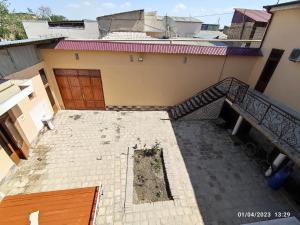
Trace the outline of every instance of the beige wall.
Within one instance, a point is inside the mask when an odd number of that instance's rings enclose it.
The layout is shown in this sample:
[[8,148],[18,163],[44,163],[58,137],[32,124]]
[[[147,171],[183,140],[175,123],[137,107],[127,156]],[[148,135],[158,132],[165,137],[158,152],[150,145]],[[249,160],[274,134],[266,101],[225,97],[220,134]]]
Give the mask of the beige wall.
[[38,71],[45,66],[43,62],[42,62],[19,72],[12,74],[7,77],[9,79],[15,79],[22,80],[31,79],[34,91],[34,98],[32,99],[27,98],[23,100],[17,105],[10,110],[10,115],[16,119],[14,123],[20,133],[27,144],[30,144],[36,138],[39,131],[34,121],[34,119],[30,113],[36,106],[42,102],[45,102],[45,110],[49,110],[53,114],[52,108],[43,84]]
[[[43,62],[42,62],[19,72],[10,75],[6,77],[6,79],[17,80],[31,80],[34,91],[34,98],[32,99],[27,98],[23,100],[7,112],[13,120],[15,126],[24,140],[28,145],[38,136],[39,130],[34,121],[34,117],[29,113],[34,110],[36,106],[42,102],[45,102],[45,106],[50,113],[53,113],[52,108],[43,84],[38,71],[45,66]],[[3,179],[10,169],[14,164],[13,162],[0,145],[0,180]]]
[[[63,108],[63,103],[61,99],[55,78],[54,79],[53,68],[76,69],[100,69],[102,76],[103,86],[106,105],[132,105],[141,106],[145,105],[158,106],[167,106],[176,104],[182,101],[203,89],[217,82],[221,77],[234,76],[243,80],[247,81],[257,57],[227,57],[226,62],[224,56],[202,56],[188,55],[188,61],[184,65],[183,60],[186,55],[152,54],[142,54],[144,58],[144,62],[137,62],[138,54],[109,52],[85,51],[78,51],[80,60],[75,60],[74,51],[43,49],[42,55],[45,62],[52,89],[56,93],[59,104]],[[129,55],[134,55],[134,62],[130,62]]]
[[269,83],[264,93],[265,94],[272,97],[281,102],[300,112],[300,103],[299,98],[300,94],[300,90],[299,86],[300,82],[300,63],[291,62],[288,58],[293,48],[300,48],[300,8],[296,9],[292,9],[273,12],[273,18],[269,28],[264,42],[262,48],[264,54],[263,58],[258,59],[249,79],[249,83],[254,86],[262,71],[272,49],[273,48],[283,49],[285,51]]
[[2,180],[9,171],[10,169],[14,164],[13,162],[1,146],[0,147],[0,181]]

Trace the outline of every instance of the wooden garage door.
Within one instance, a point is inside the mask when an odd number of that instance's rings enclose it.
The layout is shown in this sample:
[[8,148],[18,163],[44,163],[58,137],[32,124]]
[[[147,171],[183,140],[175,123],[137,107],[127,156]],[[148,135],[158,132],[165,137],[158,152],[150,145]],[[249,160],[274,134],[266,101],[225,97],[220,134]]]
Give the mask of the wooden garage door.
[[55,69],[54,71],[56,78],[64,104],[66,109],[105,109],[105,105],[100,71],[98,70],[86,70],[64,69]]

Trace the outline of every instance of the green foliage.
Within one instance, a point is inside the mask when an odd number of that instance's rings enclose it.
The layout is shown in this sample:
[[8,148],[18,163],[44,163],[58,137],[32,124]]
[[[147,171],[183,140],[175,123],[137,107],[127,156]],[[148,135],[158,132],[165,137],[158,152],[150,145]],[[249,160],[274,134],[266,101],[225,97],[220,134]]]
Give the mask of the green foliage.
[[0,0],[0,38],[3,39],[9,36],[10,32],[9,26],[10,22],[10,17],[8,7],[9,5],[6,0]]
[[160,147],[160,143],[159,142],[155,142],[155,143],[149,150],[148,148],[144,149],[144,155],[150,157],[148,156],[153,156],[157,154],[157,153],[163,149]]
[[34,14],[32,9],[28,8],[26,13],[18,13],[14,11],[10,12],[8,8],[9,4],[7,0],[0,0],[0,39],[14,40],[17,39],[23,39],[27,38],[22,22],[22,20],[31,20],[42,19],[50,21],[58,21],[67,20],[67,18],[61,15],[58,15],[52,14],[51,8],[43,6],[39,7],[36,13],[36,15]]
[[161,169],[161,167],[162,163],[160,159],[153,159],[155,160],[151,162],[151,164],[153,168],[155,171],[155,172],[159,172]]
[[51,21],[55,22],[58,21],[66,21],[67,19],[67,18],[61,15],[51,15],[50,17]]

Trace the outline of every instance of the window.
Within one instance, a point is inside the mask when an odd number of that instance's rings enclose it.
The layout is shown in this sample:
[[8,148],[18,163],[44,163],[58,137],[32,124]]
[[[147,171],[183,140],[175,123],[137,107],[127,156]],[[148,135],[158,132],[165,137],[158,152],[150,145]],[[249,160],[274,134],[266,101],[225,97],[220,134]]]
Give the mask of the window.
[[41,69],[40,71],[39,69],[39,73],[40,75],[45,88],[47,95],[52,106],[52,108],[55,104],[55,101],[51,91],[50,87],[48,83],[48,80],[45,73],[44,69]]

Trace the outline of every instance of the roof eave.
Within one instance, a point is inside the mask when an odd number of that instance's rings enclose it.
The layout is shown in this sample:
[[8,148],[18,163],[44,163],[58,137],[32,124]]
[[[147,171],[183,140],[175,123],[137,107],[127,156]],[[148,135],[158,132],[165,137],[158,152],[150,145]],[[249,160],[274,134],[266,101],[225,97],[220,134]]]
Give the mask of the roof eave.
[[286,2],[284,3],[272,5],[268,5],[263,7],[264,8],[269,12],[271,13],[275,11],[284,10],[288,9],[299,8],[300,6],[300,1],[298,0],[296,1]]

